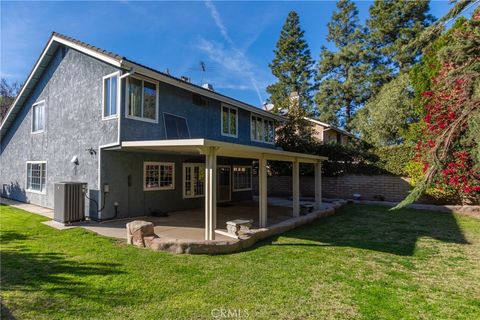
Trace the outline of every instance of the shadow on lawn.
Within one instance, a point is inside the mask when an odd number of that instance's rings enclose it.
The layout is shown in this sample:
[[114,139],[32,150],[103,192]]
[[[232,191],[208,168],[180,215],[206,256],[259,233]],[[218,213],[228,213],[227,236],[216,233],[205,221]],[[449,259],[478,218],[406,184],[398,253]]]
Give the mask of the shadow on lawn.
[[360,248],[390,253],[404,256],[413,255],[417,240],[421,237],[430,237],[444,242],[460,244],[468,244],[453,214],[419,210],[405,209],[394,211],[388,211],[388,207],[379,206],[349,205],[340,209],[336,216],[321,219],[310,225],[288,232],[280,237],[310,240],[317,243],[289,243],[284,240],[277,241],[278,237],[272,240],[272,245],[285,246],[336,246]]
[[[28,305],[35,309],[42,309],[44,306],[49,309],[56,308],[62,310],[67,314],[77,314],[83,310],[78,306],[68,306],[70,302],[61,297],[74,297],[93,302],[106,301],[106,296],[110,305],[121,305],[125,303],[127,292],[107,292],[90,285],[96,280],[108,276],[113,276],[125,273],[118,268],[119,263],[81,262],[69,259],[64,255],[59,253],[41,252],[31,252],[24,243],[17,243],[18,239],[25,242],[30,240],[27,236],[13,231],[6,231],[1,233],[2,248],[1,252],[1,284],[2,292],[14,291],[21,292],[41,292],[41,295],[21,295],[16,298],[15,305]],[[2,300],[1,318],[12,319],[13,317],[9,309],[12,305],[5,306]],[[30,307],[22,307],[22,309],[29,309]]]

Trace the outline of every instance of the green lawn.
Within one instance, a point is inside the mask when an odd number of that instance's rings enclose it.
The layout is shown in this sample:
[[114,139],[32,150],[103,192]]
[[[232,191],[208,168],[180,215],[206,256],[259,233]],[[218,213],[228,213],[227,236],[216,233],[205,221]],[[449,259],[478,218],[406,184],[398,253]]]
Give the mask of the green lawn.
[[480,313],[480,220],[457,215],[411,210],[392,212],[381,206],[356,205],[345,207],[336,215],[261,243],[248,251],[236,254],[213,256],[181,256],[135,248],[118,241],[98,236],[80,228],[58,231],[40,223],[45,218],[6,206],[1,206],[1,251],[2,319],[12,316],[18,319],[171,319],[210,318],[221,315],[221,308],[251,319],[448,319],[475,319]]

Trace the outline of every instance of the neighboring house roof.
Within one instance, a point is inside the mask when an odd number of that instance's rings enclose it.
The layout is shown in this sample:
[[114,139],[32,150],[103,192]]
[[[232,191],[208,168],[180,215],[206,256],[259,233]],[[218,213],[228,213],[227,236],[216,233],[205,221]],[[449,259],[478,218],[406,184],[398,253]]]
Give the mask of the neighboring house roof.
[[317,124],[321,126],[330,130],[334,130],[335,131],[353,138],[356,138],[352,133],[348,132],[337,127],[320,121],[316,119],[306,117],[305,119],[309,121]]
[[158,80],[213,99],[262,115],[281,121],[285,121],[285,118],[219,93],[215,92],[173,76],[146,66],[128,59],[115,53],[110,52],[91,45],[59,33],[53,32],[50,38],[39,57],[16,98],[2,122],[0,126],[0,139],[4,137],[10,126],[13,122],[24,103],[35,86],[60,45],[64,45],[124,70],[142,74]]

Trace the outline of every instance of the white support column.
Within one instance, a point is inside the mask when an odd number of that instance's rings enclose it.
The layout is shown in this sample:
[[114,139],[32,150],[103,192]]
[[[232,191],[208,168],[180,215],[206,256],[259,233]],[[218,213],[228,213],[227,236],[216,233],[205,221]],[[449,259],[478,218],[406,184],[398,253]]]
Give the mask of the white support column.
[[292,183],[293,212],[293,216],[295,217],[299,217],[300,215],[300,192],[299,171],[299,162],[297,158],[293,163],[292,170],[292,176],[293,185]]
[[259,179],[259,226],[264,229],[267,225],[267,210],[268,206],[267,203],[268,199],[267,186],[267,161],[263,154],[259,161],[259,174],[258,172]]
[[215,148],[210,148],[206,154],[205,177],[205,240],[215,240],[216,215],[216,197],[217,175],[216,152]]
[[217,223],[217,188],[218,180],[217,173],[218,175],[217,160],[217,152],[216,148],[212,148],[212,183],[212,223],[213,227],[212,236],[212,240],[214,240],[215,236],[215,231]]
[[320,209],[322,202],[322,162],[318,162],[315,166],[315,205],[316,209]]

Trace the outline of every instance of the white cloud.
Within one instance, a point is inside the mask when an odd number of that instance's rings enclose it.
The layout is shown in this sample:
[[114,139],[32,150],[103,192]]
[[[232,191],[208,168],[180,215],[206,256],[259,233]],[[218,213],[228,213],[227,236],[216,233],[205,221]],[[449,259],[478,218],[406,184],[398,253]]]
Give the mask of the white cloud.
[[[229,35],[228,30],[224,24],[221,16],[214,4],[211,0],[206,0],[205,4],[209,11],[211,16],[219,30],[224,40],[227,42],[229,47],[226,47],[219,43],[201,38],[199,39],[198,48],[208,55],[210,59],[218,63],[228,70],[240,76],[249,80],[251,86],[256,93],[261,105],[264,101],[261,94],[258,83],[255,76],[254,66],[243,52],[238,49]],[[230,84],[222,84],[217,87],[224,88],[243,87],[246,85]]]
[[[200,38],[197,45],[198,49],[202,51],[213,61],[220,65],[228,71],[229,77],[228,81],[230,81],[237,77],[243,78],[239,80],[248,80],[250,89],[255,90],[259,100],[260,104],[264,103],[261,95],[258,82],[255,76],[253,64],[248,60],[244,54],[234,47],[227,48],[220,43]],[[223,83],[216,86],[220,88],[228,88],[226,87],[234,88],[234,86],[240,86],[245,87],[245,84],[240,84]]]
[[213,19],[215,23],[219,29],[223,37],[229,44],[233,45],[233,40],[229,37],[227,28],[226,28],[220,15],[218,11],[215,6],[211,0],[206,0],[205,3],[206,7],[208,8]]

